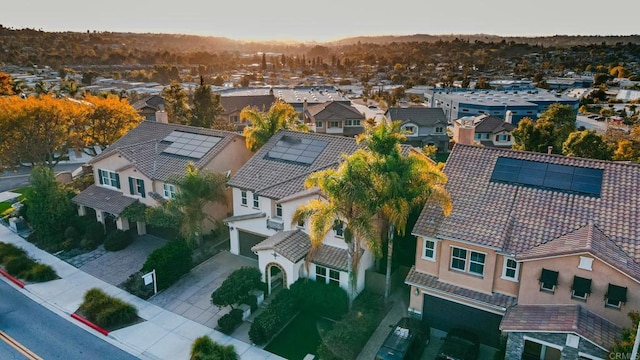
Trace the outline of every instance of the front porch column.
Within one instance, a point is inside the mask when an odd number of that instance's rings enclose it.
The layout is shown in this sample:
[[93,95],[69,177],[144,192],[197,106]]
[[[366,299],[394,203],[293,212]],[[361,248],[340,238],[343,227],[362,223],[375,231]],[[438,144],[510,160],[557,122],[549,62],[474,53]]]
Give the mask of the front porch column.
[[85,216],[86,214],[86,209],[84,205],[79,205],[78,208],[78,215],[81,216]]
[[508,334],[506,350],[505,357],[507,359],[520,359],[524,351],[524,338],[522,333],[510,332]]
[[123,231],[129,230],[130,228],[129,222],[128,219],[119,217],[116,220],[116,224],[117,228]]
[[137,232],[139,236],[145,235],[147,234],[146,227],[146,223],[143,221],[137,221],[136,224],[137,228]]
[[231,224],[229,224],[230,238],[230,253],[238,255],[239,253],[240,255],[239,233],[237,229]]

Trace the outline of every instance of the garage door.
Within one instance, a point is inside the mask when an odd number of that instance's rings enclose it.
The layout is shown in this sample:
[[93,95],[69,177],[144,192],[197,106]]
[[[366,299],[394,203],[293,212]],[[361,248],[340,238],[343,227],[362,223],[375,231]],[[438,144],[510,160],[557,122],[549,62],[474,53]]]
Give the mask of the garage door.
[[242,231],[239,231],[240,255],[241,255],[255,259],[257,259],[257,255],[252,251],[251,252],[251,247],[262,241],[267,238],[264,236],[258,235]]
[[499,326],[502,319],[501,315],[492,313],[425,294],[423,306],[423,319],[426,319],[432,327],[447,332],[453,328],[460,327],[468,329],[479,335],[481,343],[496,348],[500,347],[500,333]]

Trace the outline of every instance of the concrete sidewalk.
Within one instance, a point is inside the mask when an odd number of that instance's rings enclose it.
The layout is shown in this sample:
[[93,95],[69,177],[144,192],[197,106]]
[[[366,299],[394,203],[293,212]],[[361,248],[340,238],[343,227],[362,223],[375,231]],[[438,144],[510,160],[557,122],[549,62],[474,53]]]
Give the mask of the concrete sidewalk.
[[[188,359],[191,345],[196,338],[205,335],[222,345],[233,345],[242,360],[275,359],[284,359],[259,348],[226,335],[136,297],[117,287],[109,284],[84,272],[31,244],[4,226],[0,226],[0,242],[10,243],[22,248],[33,258],[39,262],[48,264],[55,269],[60,279],[43,283],[29,284],[22,289],[16,287],[31,299],[93,334],[141,359]],[[70,315],[75,312],[82,302],[84,294],[87,290],[95,287],[99,288],[107,293],[133,305],[138,309],[138,315],[146,321],[110,333],[105,337],[92,329],[72,319]],[[15,287],[9,280],[1,277],[6,282]]]

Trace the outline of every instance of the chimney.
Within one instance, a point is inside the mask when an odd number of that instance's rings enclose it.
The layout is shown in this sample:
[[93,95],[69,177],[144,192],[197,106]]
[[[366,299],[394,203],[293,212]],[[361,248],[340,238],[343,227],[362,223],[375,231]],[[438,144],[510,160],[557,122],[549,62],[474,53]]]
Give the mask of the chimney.
[[513,114],[514,113],[510,110],[507,110],[505,114],[505,118],[504,121],[510,124],[513,124],[513,118],[512,120]]
[[547,154],[552,154],[553,148],[553,146],[548,146],[547,149]]
[[475,133],[475,129],[473,125],[473,121],[467,118],[462,118],[454,121],[453,137],[453,141],[457,144],[473,145],[475,143],[474,138]]
[[164,110],[164,106],[160,105],[159,105],[155,115],[156,122],[164,123],[168,123],[168,115],[166,111]]

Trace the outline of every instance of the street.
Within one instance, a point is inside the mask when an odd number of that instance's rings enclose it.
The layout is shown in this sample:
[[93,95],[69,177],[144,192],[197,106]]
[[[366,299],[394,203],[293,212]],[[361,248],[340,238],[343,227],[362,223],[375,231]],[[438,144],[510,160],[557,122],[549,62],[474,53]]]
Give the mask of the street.
[[[22,167],[14,171],[9,170],[4,172],[0,172],[0,192],[6,191],[18,188],[29,185],[30,181],[30,175],[31,167]],[[76,169],[83,164],[59,164],[53,168],[56,174],[60,172],[68,171],[72,171]]]
[[[0,341],[0,354],[0,359],[18,359],[33,358],[73,360],[78,359],[111,359],[115,360],[136,358],[94,335],[89,333],[38,304],[4,282],[0,280]],[[38,357],[28,357],[21,355],[14,347],[7,344],[4,334],[16,341]]]

